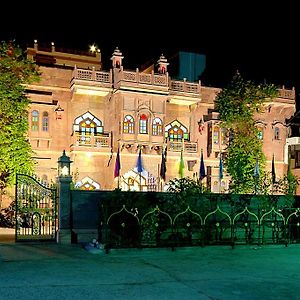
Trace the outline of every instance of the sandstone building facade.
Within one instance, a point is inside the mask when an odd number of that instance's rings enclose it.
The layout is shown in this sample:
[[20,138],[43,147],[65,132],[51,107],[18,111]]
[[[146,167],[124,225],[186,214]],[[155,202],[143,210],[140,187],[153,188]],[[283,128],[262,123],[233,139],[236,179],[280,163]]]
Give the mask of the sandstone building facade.
[[[99,50],[93,53],[71,53],[56,48],[53,43],[49,49],[40,47],[35,40],[34,46],[27,49],[27,56],[35,60],[41,73],[41,80],[27,87],[28,96],[31,100],[29,115],[29,138],[37,160],[36,173],[46,181],[55,181],[57,174],[57,161],[64,149],[73,162],[71,166],[74,180],[80,188],[111,190],[118,186],[125,190],[162,191],[169,180],[178,177],[179,161],[182,152],[184,163],[184,175],[193,178],[199,177],[200,159],[202,151],[207,175],[204,181],[213,192],[226,192],[229,178],[225,173],[223,179],[219,180],[219,155],[225,150],[226,132],[219,127],[218,113],[214,112],[214,101],[220,89],[202,86],[200,82],[192,82],[173,80],[168,73],[168,61],[163,55],[158,59],[156,70],[126,70],[123,66],[123,55],[117,47],[111,57],[112,68],[108,71],[102,70],[101,54]],[[295,113],[295,90],[282,88],[279,92],[279,97],[267,103],[264,113],[256,116],[257,122],[264,144],[263,149],[267,159],[267,169],[271,170],[271,161],[274,153],[276,165],[276,175],[281,178],[287,170],[287,148],[288,129],[285,122]],[[162,153],[167,148],[166,182],[161,181],[160,172]],[[114,178],[115,159],[118,148],[120,152],[120,177]],[[142,154],[143,170],[140,174],[136,168],[139,148]]]

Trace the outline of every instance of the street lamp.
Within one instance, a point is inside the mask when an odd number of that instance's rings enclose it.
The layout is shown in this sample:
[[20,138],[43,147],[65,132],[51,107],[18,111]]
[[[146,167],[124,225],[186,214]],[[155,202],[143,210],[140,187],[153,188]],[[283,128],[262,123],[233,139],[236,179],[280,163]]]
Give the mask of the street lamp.
[[58,176],[61,177],[70,177],[70,164],[73,162],[69,159],[71,158],[67,156],[65,150],[63,150],[63,153],[61,157],[59,157],[58,162]]

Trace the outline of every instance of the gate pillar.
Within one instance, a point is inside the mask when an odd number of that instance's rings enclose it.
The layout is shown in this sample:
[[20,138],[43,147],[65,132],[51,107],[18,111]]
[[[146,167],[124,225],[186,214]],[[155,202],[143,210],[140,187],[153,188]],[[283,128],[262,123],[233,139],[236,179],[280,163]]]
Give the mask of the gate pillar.
[[58,163],[58,168],[59,172],[58,179],[58,198],[59,196],[58,205],[58,224],[57,243],[66,244],[71,244],[72,222],[72,211],[71,196],[70,185],[72,178],[70,175],[70,166],[71,162],[69,157],[65,155],[65,151],[63,151],[63,155],[59,158]]

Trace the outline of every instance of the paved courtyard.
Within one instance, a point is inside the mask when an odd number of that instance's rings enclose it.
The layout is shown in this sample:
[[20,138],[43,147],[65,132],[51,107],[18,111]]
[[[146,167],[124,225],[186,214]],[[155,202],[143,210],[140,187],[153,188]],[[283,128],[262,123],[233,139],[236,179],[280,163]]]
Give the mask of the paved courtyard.
[[300,283],[300,245],[254,247],[256,246],[237,246],[234,250],[227,246],[213,246],[201,248],[178,248],[173,252],[169,249],[134,249],[112,250],[108,255],[102,252],[92,253],[83,249],[80,245],[62,246],[55,244],[20,244],[1,240],[0,245],[0,299],[109,299],[250,299],[300,299],[299,291]]

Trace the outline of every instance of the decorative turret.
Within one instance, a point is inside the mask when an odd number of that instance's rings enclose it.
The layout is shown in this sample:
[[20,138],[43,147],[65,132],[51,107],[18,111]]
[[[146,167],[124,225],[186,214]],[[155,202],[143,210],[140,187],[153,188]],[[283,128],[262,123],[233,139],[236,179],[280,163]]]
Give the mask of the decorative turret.
[[123,54],[122,53],[118,48],[117,46],[113,53],[111,58],[112,62],[113,69],[114,68],[120,68],[122,65],[122,59],[125,57],[121,55]]
[[161,54],[161,55],[158,61],[157,60],[158,68],[158,72],[161,74],[166,74],[167,70],[167,67],[169,64],[163,54]]

